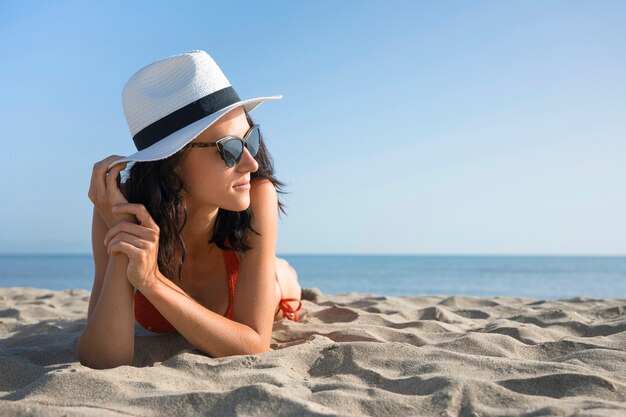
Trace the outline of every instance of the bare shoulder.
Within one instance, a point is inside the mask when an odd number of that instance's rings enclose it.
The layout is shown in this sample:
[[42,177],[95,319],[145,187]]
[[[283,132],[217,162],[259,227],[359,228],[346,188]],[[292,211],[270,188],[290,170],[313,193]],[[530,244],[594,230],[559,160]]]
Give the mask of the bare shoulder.
[[272,182],[266,179],[256,179],[251,181],[250,198],[250,208],[253,212],[252,227],[261,234],[261,237],[252,232],[248,236],[249,242],[253,247],[257,246],[271,245],[275,244],[278,218],[278,200],[276,188]]
[[262,178],[251,180],[250,198],[252,211],[257,211],[254,209],[263,209],[263,205],[264,206],[268,204],[272,204],[275,199],[277,203],[277,192],[275,187],[273,183],[269,180]]

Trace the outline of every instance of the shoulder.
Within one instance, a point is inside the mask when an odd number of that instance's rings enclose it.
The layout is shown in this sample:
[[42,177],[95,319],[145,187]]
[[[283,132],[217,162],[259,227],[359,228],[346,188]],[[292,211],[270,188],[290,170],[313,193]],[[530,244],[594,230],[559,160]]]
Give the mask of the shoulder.
[[258,246],[262,246],[273,242],[276,236],[278,219],[278,200],[276,188],[273,183],[265,179],[256,179],[251,181],[250,198],[250,208],[253,214],[251,222],[253,229],[262,234],[259,236],[253,233],[249,234],[249,242],[253,247]]
[[272,182],[263,178],[251,180],[250,197],[250,206],[252,210],[256,215],[258,211],[271,211],[278,208],[278,198],[276,188]]

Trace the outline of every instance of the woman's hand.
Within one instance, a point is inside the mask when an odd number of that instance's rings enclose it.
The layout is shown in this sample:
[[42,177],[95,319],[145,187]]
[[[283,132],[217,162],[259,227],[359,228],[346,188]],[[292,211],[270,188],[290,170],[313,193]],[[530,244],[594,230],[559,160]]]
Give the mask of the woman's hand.
[[132,286],[139,289],[158,281],[160,276],[158,264],[159,242],[159,227],[143,204],[133,204],[127,203],[115,205],[112,210],[115,214],[125,213],[137,218],[140,224],[130,221],[122,221],[111,227],[104,238],[104,242],[110,255],[122,253],[128,257],[128,267],[125,274]]
[[120,182],[119,173],[127,166],[126,162],[117,164],[108,171],[108,166],[112,162],[123,157],[112,155],[94,165],[88,195],[106,224],[110,228],[115,224],[121,221],[134,219],[134,217],[127,214],[114,214],[111,209],[114,205],[118,204],[129,203],[120,189]]
[[130,221],[122,221],[114,225],[106,234],[104,243],[108,248],[109,255],[122,253],[128,256],[129,262],[127,270],[127,277],[130,283],[137,289],[141,289],[154,283],[159,280],[160,273],[158,269],[159,228],[143,204],[126,204],[114,205],[112,210],[114,214],[125,213],[137,218],[140,224]]

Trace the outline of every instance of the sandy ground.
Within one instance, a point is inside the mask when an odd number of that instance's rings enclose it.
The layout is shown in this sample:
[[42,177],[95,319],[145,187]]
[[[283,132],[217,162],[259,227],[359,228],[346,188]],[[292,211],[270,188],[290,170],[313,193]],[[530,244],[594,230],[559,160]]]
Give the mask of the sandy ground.
[[178,334],[156,335],[136,325],[135,366],[123,366],[107,370],[94,370],[80,365],[75,355],[75,344],[86,320],[89,292],[82,290],[55,291],[27,288],[1,288],[0,293],[0,415],[91,416],[279,415],[402,416],[626,416],[626,299],[598,299],[582,298],[554,301],[502,297],[482,298],[459,296],[380,297],[354,293],[330,297],[314,289],[306,290],[301,323],[281,320],[275,324],[271,353],[214,359],[193,348]]

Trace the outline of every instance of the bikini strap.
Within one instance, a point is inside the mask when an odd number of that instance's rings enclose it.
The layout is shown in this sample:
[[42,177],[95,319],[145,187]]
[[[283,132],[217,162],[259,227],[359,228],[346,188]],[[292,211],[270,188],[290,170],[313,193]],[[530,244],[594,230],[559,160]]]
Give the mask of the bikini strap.
[[[299,322],[299,317],[298,313],[302,307],[302,303],[300,299],[296,298],[284,298],[280,300],[279,307],[283,312],[284,317],[295,322]],[[298,306],[294,309],[288,302],[292,302],[293,301],[298,302]]]
[[[229,291],[229,301],[227,311],[225,316],[232,320],[234,316],[234,302],[235,290],[238,272],[238,260],[234,252],[229,250],[223,251],[223,256],[225,263],[228,277]],[[229,247],[228,241],[225,242]]]

